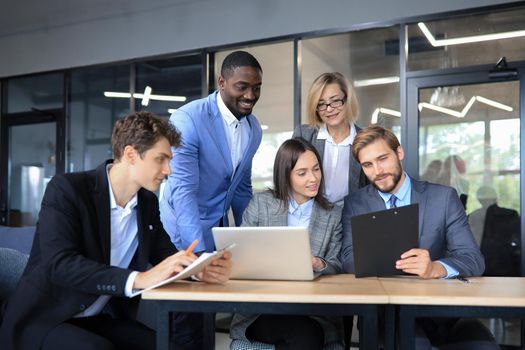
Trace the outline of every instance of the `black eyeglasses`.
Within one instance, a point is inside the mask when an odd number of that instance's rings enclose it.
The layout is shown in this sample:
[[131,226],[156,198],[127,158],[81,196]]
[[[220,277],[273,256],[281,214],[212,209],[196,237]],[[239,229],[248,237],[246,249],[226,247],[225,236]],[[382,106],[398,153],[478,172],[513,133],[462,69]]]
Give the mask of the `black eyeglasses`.
[[339,99],[337,100],[332,101],[329,103],[319,103],[316,108],[317,111],[323,111],[327,110],[328,106],[329,106],[334,109],[340,107],[344,105],[345,101],[345,99]]

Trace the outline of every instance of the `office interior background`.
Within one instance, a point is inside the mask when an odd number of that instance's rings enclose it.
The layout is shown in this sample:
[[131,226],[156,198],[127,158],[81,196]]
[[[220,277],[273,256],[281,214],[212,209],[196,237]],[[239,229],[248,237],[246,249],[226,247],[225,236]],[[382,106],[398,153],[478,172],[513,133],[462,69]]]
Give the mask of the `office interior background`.
[[174,109],[214,91],[223,58],[231,51],[241,49],[254,53],[264,70],[262,94],[254,112],[263,126],[263,140],[253,163],[254,190],[261,190],[271,185],[273,159],[278,146],[289,137],[295,125],[308,122],[305,110],[307,92],[314,78],[326,71],[340,71],[354,84],[360,105],[358,125],[378,124],[392,129],[400,138],[406,152],[405,169],[413,176],[453,186],[464,199],[474,233],[483,231],[484,209],[497,200],[498,206],[514,210],[516,215],[496,225],[502,234],[485,254],[507,254],[512,264],[495,270],[498,275],[522,275],[525,270],[523,208],[524,173],[523,108],[525,101],[525,2],[489,0],[437,1],[329,1],[273,0],[266,1],[214,0],[167,0],[63,1],[53,0],[8,3],[4,0],[0,14],[0,205],[2,225],[23,226],[35,224],[45,186],[54,174],[90,169],[111,156],[111,129],[115,121],[133,111],[146,109],[167,118]]

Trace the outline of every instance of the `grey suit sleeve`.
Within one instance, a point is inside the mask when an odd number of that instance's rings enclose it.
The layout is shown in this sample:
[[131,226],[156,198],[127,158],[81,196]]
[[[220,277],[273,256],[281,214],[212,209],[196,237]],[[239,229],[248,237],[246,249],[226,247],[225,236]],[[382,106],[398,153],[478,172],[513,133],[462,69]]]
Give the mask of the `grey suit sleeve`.
[[255,195],[251,199],[243,213],[241,226],[251,227],[255,227],[259,226],[259,197],[261,196]]
[[445,222],[445,228],[447,244],[447,255],[439,260],[453,267],[458,270],[460,275],[467,276],[479,276],[483,274],[485,267],[484,259],[475,241],[468,222],[468,219],[459,198],[452,188],[447,194]]
[[351,218],[354,214],[353,213],[352,203],[349,196],[347,196],[344,201],[344,204],[342,216],[342,226],[343,238],[341,252],[341,259],[343,271],[345,273],[355,273],[352,235]]
[[341,273],[342,266],[339,257],[341,249],[342,243],[342,233],[341,212],[338,208],[334,208],[333,213],[334,222],[329,228],[330,239],[329,246],[326,255],[322,257],[327,264],[326,268],[321,272],[324,274],[336,274]]

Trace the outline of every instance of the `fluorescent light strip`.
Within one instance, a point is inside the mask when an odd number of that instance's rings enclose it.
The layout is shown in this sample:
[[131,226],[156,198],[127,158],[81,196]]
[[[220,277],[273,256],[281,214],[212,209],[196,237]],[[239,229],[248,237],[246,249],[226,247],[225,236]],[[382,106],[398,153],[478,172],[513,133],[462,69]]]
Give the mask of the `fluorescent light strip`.
[[178,109],[168,109],[168,113],[172,114],[173,113]]
[[380,107],[381,108],[376,108],[372,114],[371,123],[372,124],[377,124],[378,120],[378,117],[380,113],[386,114],[397,117],[401,117],[401,113],[398,111],[386,108]]
[[391,76],[387,77],[384,77],[371,79],[357,80],[354,81],[354,87],[362,87],[376,85],[395,83],[399,82],[400,79],[399,76]]
[[264,130],[268,130],[269,128],[269,126],[264,124],[261,124],[261,129]]
[[123,98],[131,98],[131,93],[127,93],[115,92],[105,91],[104,94],[105,97]]
[[525,30],[522,30],[506,32],[487,34],[445,39],[436,39],[423,22],[419,22],[418,25],[421,30],[425,36],[432,46],[437,47],[470,43],[512,38],[525,36]]
[[513,108],[509,106],[487,98],[480,96],[472,96],[461,112],[456,111],[454,110],[424,102],[418,104],[418,108],[420,112],[425,108],[433,110],[453,116],[459,118],[464,118],[469,111],[475,101],[500,109],[507,111],[513,111]]

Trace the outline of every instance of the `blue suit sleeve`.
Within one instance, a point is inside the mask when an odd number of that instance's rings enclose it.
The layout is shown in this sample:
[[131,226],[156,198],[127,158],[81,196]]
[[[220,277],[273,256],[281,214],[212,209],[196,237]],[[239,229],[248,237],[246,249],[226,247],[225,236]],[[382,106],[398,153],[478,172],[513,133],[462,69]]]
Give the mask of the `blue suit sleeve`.
[[173,149],[173,158],[170,163],[171,173],[168,179],[161,205],[161,216],[165,229],[178,249],[186,249],[196,238],[199,242],[195,249],[196,252],[205,250],[205,244],[201,225],[197,195],[199,186],[199,138],[197,130],[192,119],[186,112],[178,110],[170,117],[170,122],[178,129],[182,136],[182,146]]

